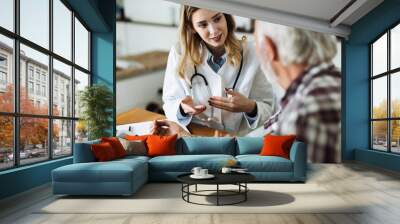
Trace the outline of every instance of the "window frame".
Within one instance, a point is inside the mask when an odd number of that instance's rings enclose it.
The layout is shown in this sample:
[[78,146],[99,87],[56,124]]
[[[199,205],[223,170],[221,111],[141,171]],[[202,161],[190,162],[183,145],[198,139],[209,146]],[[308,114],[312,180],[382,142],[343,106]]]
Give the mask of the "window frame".
[[[53,0],[48,0],[49,6],[49,47],[47,49],[25,38],[20,35],[20,0],[13,0],[14,19],[14,32],[0,26],[0,34],[13,40],[13,55],[12,73],[14,80],[14,108],[13,112],[4,112],[0,111],[0,116],[8,117],[12,117],[13,121],[13,150],[14,156],[13,166],[0,168],[0,172],[25,166],[41,163],[52,160],[73,156],[75,139],[75,130],[76,122],[80,118],[75,116],[75,108],[72,107],[70,116],[53,115],[53,58],[71,67],[71,92],[73,96],[70,103],[74,106],[76,93],[74,88],[75,76],[75,68],[89,76],[89,81],[88,86],[92,85],[91,51],[92,47],[91,41],[92,31],[83,20],[72,8],[65,0],[59,0],[67,9],[71,11],[71,17],[69,22],[71,23],[71,59],[67,59],[53,51],[53,31],[54,33],[53,25],[54,21],[53,14]],[[22,44],[48,56],[49,61],[48,66],[47,83],[45,86],[45,93],[48,97],[48,111],[46,115],[21,113],[20,108],[20,87],[21,83],[20,76],[21,65],[20,58],[20,45]],[[47,147],[48,155],[41,160],[36,162],[21,164],[20,153],[20,118],[43,118],[47,119],[48,125]],[[57,156],[53,155],[54,149],[53,144],[53,122],[57,120],[70,121],[72,126],[71,129],[71,153],[67,155]],[[88,70],[75,63],[75,27],[74,22],[75,18],[81,23],[88,32]],[[37,80],[36,74],[37,70],[33,66],[33,79],[30,78],[29,68],[32,68],[27,62],[26,82],[33,81],[34,89],[36,93],[35,85],[38,83],[42,84],[41,75],[43,71],[39,71],[39,79]],[[42,96],[42,93],[36,96]]]
[[[400,154],[400,152],[392,152],[392,138],[391,133],[392,125],[391,125],[393,121],[400,121],[400,117],[392,117],[391,104],[392,104],[391,93],[391,82],[392,76],[399,72],[400,72],[400,67],[391,69],[391,50],[392,52],[391,43],[391,30],[397,26],[400,26],[400,21],[397,21],[380,34],[368,44],[369,50],[369,113],[369,150],[384,152],[394,154]],[[373,81],[377,79],[382,77],[386,77],[387,94],[387,102],[386,109],[387,111],[386,118],[373,118]],[[387,36],[387,64],[386,71],[382,73],[374,75],[373,72],[373,44],[386,34]],[[374,148],[373,123],[373,122],[377,121],[387,121],[386,128],[387,128],[386,133],[387,136],[386,141],[386,151],[381,150]]]

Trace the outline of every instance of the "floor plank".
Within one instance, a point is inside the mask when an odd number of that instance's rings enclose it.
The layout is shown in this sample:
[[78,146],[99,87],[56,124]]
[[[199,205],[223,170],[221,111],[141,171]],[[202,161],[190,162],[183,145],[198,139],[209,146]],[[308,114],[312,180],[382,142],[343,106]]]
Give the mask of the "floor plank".
[[338,223],[343,224],[376,224],[395,224],[400,223],[400,174],[358,163],[345,163],[343,164],[312,164],[309,169],[307,182],[317,184],[322,186],[350,203],[357,203],[363,206],[361,213],[357,214],[35,214],[35,210],[57,199],[57,197],[52,195],[50,185],[45,185],[4,200],[0,201],[0,223],[15,224],[65,224],[69,223],[90,224],[96,223],[113,224],[196,224],[219,224],[223,223],[236,224],[261,224],[302,223],[306,224],[321,223],[333,224]]

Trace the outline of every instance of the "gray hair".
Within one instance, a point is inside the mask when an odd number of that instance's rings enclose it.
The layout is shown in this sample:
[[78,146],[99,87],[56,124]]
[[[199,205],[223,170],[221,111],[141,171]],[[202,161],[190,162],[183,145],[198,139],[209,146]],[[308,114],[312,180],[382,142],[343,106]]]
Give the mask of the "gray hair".
[[265,22],[261,21],[257,21],[257,29],[258,41],[262,40],[266,35],[275,43],[278,53],[280,59],[284,65],[295,64],[300,64],[304,63],[308,65],[313,65],[325,62],[331,62],[337,51],[335,38],[334,36],[311,31]]

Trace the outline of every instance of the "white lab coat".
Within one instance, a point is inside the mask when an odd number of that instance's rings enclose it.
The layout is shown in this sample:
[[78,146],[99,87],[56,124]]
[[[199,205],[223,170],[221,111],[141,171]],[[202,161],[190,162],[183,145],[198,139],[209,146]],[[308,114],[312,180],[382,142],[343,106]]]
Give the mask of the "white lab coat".
[[[194,66],[188,67],[186,69],[185,79],[181,78],[178,73],[178,69],[181,52],[178,44],[172,47],[170,51],[164,80],[163,93],[163,108],[168,119],[179,123],[183,126],[187,126],[191,121],[200,124],[213,128],[225,130],[238,135],[243,135],[260,126],[272,115],[274,106],[274,95],[270,84],[261,70],[256,55],[255,48],[253,43],[246,43],[243,47],[243,63],[242,70],[234,91],[239,92],[245,96],[256,101],[258,110],[256,120],[250,125],[243,112],[236,113],[214,108],[214,116],[217,122],[205,122],[200,119],[201,115],[189,116],[184,119],[179,119],[180,110],[179,107],[182,99],[186,96],[190,95],[190,78],[194,73]],[[202,64],[197,67],[197,72],[204,75],[208,82],[213,96],[225,96],[224,88],[232,88],[239,69],[239,64],[235,66],[226,61],[216,74],[207,62],[210,53],[204,45],[201,50],[205,50]],[[203,112],[206,116],[210,116],[210,106],[206,103],[207,109]]]

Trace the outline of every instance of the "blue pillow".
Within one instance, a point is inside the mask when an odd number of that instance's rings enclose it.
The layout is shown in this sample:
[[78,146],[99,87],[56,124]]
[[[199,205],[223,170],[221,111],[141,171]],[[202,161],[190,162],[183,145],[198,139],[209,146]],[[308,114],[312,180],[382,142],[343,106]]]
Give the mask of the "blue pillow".
[[91,145],[94,144],[98,144],[102,141],[98,140],[94,140],[92,141],[85,142],[79,143],[75,143],[74,147],[73,160],[74,163],[80,163],[91,162],[95,162],[96,160],[91,150]]
[[190,155],[203,154],[219,154],[234,155],[235,151],[235,142],[234,138],[230,137],[185,137],[179,139],[177,143],[177,154],[186,154]]
[[263,137],[237,137],[237,144],[236,155],[253,154],[258,154],[260,153],[263,146]]

